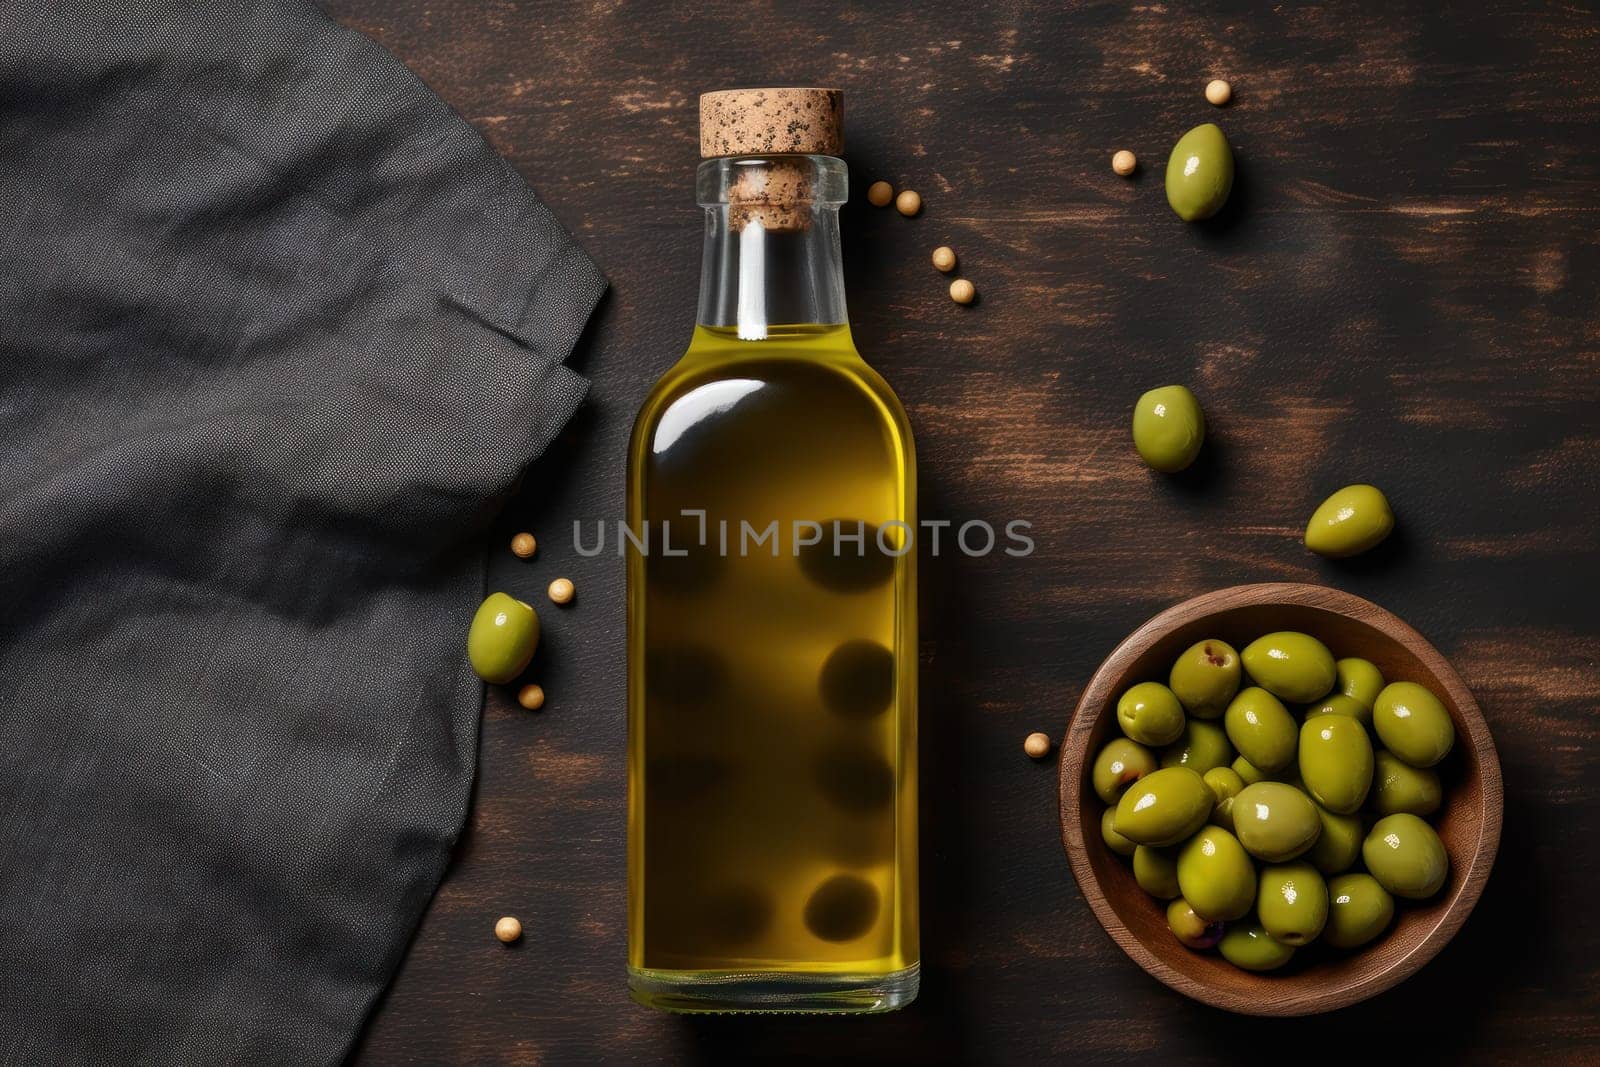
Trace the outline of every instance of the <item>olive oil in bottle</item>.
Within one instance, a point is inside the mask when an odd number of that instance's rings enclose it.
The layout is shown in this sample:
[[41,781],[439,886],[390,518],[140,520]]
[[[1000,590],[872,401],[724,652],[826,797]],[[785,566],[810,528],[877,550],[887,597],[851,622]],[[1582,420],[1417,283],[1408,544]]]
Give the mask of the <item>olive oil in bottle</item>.
[[847,323],[839,252],[838,209],[847,196],[837,90],[783,89],[715,93],[702,97],[699,199],[707,214],[699,319],[687,351],[652,390],[634,426],[628,473],[629,833],[629,982],[636,1000],[678,1011],[882,1011],[910,1002],[918,988],[916,713],[915,470],[910,430],[899,400],[855,350]]

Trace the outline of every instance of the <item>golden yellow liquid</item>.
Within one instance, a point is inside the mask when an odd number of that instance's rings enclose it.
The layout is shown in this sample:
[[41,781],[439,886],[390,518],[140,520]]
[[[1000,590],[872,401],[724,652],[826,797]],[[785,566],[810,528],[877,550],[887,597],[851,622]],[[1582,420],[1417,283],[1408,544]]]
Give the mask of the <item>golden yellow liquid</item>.
[[[628,526],[652,533],[648,553],[629,548],[629,672],[630,966],[636,970],[712,975],[884,975],[917,964],[915,550],[899,553],[916,525],[913,444],[903,409],[887,385],[856,353],[847,326],[780,326],[761,342],[739,341],[731,329],[698,327],[686,355],[656,384],[634,427],[628,478]],[[832,521],[850,535],[864,522],[864,554],[849,540],[835,554]],[[822,524],[821,543],[796,549],[814,531],[794,522]],[[776,541],[753,542],[773,519],[778,522]],[[671,557],[662,553],[661,523],[670,528]]]

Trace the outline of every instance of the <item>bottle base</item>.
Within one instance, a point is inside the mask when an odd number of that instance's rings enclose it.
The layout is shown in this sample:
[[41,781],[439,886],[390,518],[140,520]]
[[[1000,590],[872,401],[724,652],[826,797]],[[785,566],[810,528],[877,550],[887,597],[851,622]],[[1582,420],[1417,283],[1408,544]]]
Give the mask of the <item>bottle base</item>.
[[876,975],[674,971],[629,968],[629,992],[635,1001],[656,1009],[676,1013],[813,1013],[817,1014],[880,1013],[899,1009],[914,1001],[920,986],[920,964],[886,974]]

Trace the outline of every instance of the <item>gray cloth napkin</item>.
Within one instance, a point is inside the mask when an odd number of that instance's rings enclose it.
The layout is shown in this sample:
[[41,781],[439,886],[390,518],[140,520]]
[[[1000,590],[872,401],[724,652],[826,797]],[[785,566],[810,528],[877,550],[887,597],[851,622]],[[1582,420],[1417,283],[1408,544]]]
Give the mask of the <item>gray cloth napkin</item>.
[[605,283],[593,265],[483,139],[380,47],[296,2],[0,2],[0,841],[0,1064],[339,1061],[398,963],[464,821],[474,767],[481,688],[464,663],[463,635],[483,589],[480,532],[494,502],[579,405],[587,383],[563,365]]

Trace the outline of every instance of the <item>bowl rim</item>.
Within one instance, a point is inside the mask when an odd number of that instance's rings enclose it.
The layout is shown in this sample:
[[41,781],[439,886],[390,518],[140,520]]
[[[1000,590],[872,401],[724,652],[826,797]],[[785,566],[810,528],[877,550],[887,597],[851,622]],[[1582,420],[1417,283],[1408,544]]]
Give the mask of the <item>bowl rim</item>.
[[[1230,586],[1180,601],[1153,616],[1122,640],[1093,672],[1077,702],[1060,745],[1058,787],[1062,842],[1079,889],[1108,936],[1132,959],[1163,984],[1195,1000],[1233,1013],[1262,1016],[1299,1016],[1334,1011],[1374,997],[1405,980],[1436,956],[1466,921],[1482,892],[1497,852],[1503,816],[1503,785],[1497,752],[1481,708],[1448,661],[1416,629],[1375,603],[1332,587],[1302,583],[1273,582]],[[1091,730],[1110,702],[1114,680],[1128,665],[1173,630],[1222,611],[1272,605],[1308,607],[1339,614],[1370,625],[1402,644],[1440,679],[1459,715],[1457,726],[1469,734],[1482,786],[1482,812],[1468,865],[1437,924],[1418,943],[1382,971],[1325,998],[1258,998],[1200,981],[1173,968],[1145,946],[1120,919],[1092,870],[1081,825],[1080,787]]]

